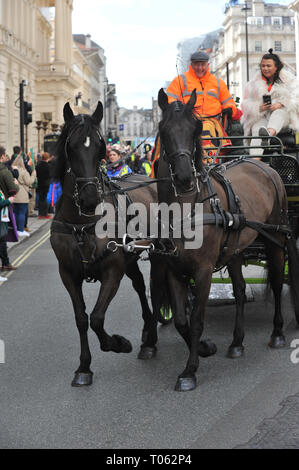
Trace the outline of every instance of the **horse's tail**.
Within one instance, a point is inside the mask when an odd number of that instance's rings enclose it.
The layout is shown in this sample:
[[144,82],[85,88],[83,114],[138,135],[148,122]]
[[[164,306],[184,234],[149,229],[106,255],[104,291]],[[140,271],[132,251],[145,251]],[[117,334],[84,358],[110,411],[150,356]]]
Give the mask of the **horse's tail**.
[[294,309],[297,322],[299,325],[299,257],[296,245],[296,239],[292,237],[291,238],[287,238],[286,242],[288,259],[288,276],[291,294],[291,298]]

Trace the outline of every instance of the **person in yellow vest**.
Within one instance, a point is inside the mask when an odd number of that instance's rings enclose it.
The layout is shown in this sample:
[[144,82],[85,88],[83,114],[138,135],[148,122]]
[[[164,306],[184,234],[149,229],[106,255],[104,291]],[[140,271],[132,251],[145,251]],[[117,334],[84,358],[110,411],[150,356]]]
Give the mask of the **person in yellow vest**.
[[[224,112],[234,120],[239,119],[241,115],[224,81],[211,73],[209,69],[209,55],[202,51],[197,51],[191,55],[191,63],[187,72],[178,76],[172,81],[167,89],[168,101],[170,103],[178,100],[184,103],[188,102],[194,89],[196,89],[197,99],[194,108],[194,113],[203,120],[203,128],[202,137],[224,137],[225,133],[219,121],[220,115]],[[222,142],[223,146],[231,145],[230,141],[227,139]],[[212,146],[209,141],[207,146]]]
[[122,158],[121,153],[118,149],[113,148],[110,152],[107,172],[107,176],[110,178],[115,178],[123,176],[127,174],[132,173],[132,171],[128,165],[122,162]]
[[151,176],[152,168],[152,162],[151,158],[152,154],[151,152],[152,148],[150,144],[145,144],[144,148],[144,152],[145,156],[141,159],[139,163],[140,171],[141,174],[144,174],[150,177]]

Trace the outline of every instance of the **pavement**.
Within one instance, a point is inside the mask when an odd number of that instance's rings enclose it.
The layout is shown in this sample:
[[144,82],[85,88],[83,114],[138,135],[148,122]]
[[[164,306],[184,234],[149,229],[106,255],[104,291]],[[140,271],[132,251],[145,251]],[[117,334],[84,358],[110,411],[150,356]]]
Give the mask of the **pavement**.
[[[244,441],[241,436],[237,439],[233,432],[240,432],[242,419],[249,419],[246,413],[246,409],[250,408],[250,399],[255,407],[259,401],[257,387],[228,413],[220,418],[218,423],[210,428],[205,435],[193,443],[190,448],[227,448],[250,449],[299,449],[299,392],[296,394],[296,379],[289,375],[290,370],[282,382],[280,374],[277,378],[277,384],[267,378],[264,385],[260,384],[261,404],[266,392],[276,396],[270,402],[278,403],[278,412],[273,413],[273,407],[267,411],[267,419],[261,419],[256,432],[249,440],[247,434],[243,431]],[[214,282],[212,286],[208,305],[223,305],[235,303],[231,283],[222,283],[228,276],[226,269],[214,274]],[[12,252],[14,248],[29,239],[47,225],[50,229],[51,219],[40,219],[36,216],[28,218],[29,237],[23,237],[16,243],[8,243],[8,251]],[[262,298],[263,284],[247,284],[247,301],[257,301]],[[265,279],[264,269],[256,266],[243,267],[244,277],[252,279]],[[290,383],[289,388],[281,390],[282,384]],[[227,442],[223,438],[224,429],[228,433]],[[238,441],[244,443],[235,446]],[[265,387],[271,388],[265,391]],[[253,429],[248,424],[248,428]]]

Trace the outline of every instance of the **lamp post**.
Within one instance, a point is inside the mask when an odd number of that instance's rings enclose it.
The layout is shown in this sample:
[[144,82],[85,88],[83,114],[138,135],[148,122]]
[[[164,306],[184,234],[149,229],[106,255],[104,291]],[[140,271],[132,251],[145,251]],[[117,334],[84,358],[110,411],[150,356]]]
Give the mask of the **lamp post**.
[[[106,78],[106,85],[104,93],[104,119],[105,117],[104,124],[104,136],[106,139],[107,129],[107,108],[108,102],[107,98],[110,93],[114,93],[115,91],[115,86],[111,87],[110,91],[108,88],[108,81]],[[109,102],[109,106],[110,108],[110,104]]]
[[40,153],[40,132],[42,128],[42,121],[36,121],[36,127],[38,134],[38,153]]
[[53,133],[57,133],[58,131],[59,125],[55,123],[51,123],[51,129]]
[[248,42],[248,34],[247,11],[251,9],[250,8],[249,6],[248,8],[247,1],[245,0],[245,5],[241,10],[241,11],[245,11],[245,30],[246,48],[246,65],[247,79],[247,83],[249,80],[249,61]]

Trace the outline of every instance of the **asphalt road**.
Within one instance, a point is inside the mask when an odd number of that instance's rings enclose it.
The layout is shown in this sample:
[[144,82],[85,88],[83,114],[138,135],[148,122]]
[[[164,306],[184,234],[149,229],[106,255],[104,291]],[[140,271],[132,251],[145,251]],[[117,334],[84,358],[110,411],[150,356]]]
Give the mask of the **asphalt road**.
[[[234,448],[247,442],[256,434],[258,425],[266,418],[271,418],[279,411],[281,401],[299,391],[299,365],[291,362],[291,341],[299,336],[299,331],[294,320],[287,289],[283,301],[287,347],[282,350],[271,350],[267,346],[272,326],[272,304],[263,302],[259,296],[246,306],[246,322],[245,357],[237,360],[226,359],[225,354],[231,339],[235,308],[231,305],[207,307],[205,335],[217,343],[218,351],[215,356],[200,360],[197,389],[186,394],[173,391],[177,376],[183,370],[187,357],[186,347],[172,325],[159,328],[158,354],[152,361],[137,361],[142,324],[140,307],[129,280],[125,279],[106,316],[106,328],[110,333],[123,335],[133,343],[133,353],[124,355],[102,352],[93,331],[89,334],[94,376],[93,386],[86,388],[72,388],[70,384],[79,359],[79,337],[75,323],[70,300],[59,278],[56,259],[47,240],[30,254],[29,245],[37,242],[46,232],[45,228],[10,253],[12,262],[26,249],[29,256],[0,288],[0,338],[5,344],[5,363],[0,364],[0,394],[1,398],[0,421],[0,448],[22,448],[179,449]],[[99,284],[85,285],[87,312],[91,311],[98,293]],[[142,263],[142,269],[148,277],[148,263]]]

